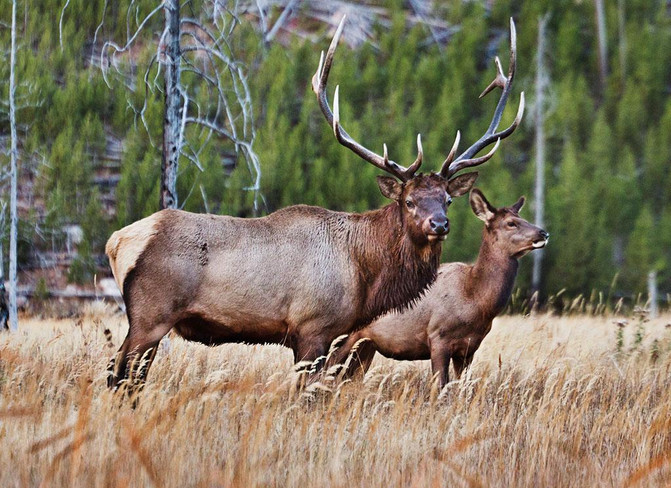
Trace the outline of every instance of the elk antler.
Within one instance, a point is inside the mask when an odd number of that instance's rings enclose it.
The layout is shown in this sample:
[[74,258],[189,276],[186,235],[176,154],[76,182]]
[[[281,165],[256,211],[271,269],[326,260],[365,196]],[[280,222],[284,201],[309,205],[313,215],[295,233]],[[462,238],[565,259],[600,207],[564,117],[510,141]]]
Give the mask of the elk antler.
[[334,98],[334,113],[329,106],[326,93],[326,86],[335,50],[339,41],[345,22],[346,16],[343,16],[325,57],[322,51],[318,68],[312,79],[312,89],[317,96],[320,108],[327,121],[333,128],[335,136],[339,143],[348,148],[365,160],[405,182],[411,179],[422,163],[423,153],[420,133],[417,138],[418,152],[417,158],[410,167],[406,168],[389,159],[386,144],[383,145],[383,156],[376,154],[355,141],[340,125],[339,114],[339,86],[336,87]]
[[[460,136],[458,131],[453,147],[442,166],[440,173],[445,178],[450,178],[459,171],[465,168],[479,165],[490,159],[497,149],[501,140],[512,134],[519,125],[523,115],[525,103],[524,92],[521,93],[518,111],[515,119],[509,127],[499,132],[495,132],[501,120],[511,90],[516,68],[516,31],[514,22],[511,17],[510,24],[510,63],[508,77],[504,75],[498,55],[495,59],[497,74],[495,78],[480,95],[480,99],[496,87],[502,88],[502,93],[494,113],[494,116],[485,134],[470,147],[454,160]],[[494,142],[494,147],[484,156],[473,158],[477,153]]]

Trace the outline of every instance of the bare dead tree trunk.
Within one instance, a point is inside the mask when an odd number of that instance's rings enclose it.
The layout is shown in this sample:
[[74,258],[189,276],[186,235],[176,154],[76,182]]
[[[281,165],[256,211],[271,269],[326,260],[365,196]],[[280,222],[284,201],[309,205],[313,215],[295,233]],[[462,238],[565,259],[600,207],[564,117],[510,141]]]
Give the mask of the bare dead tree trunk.
[[10,239],[9,262],[9,312],[10,330],[14,332],[18,331],[17,296],[17,239],[18,235],[17,190],[17,161],[18,157],[16,123],[15,96],[16,40],[16,0],[12,0],[12,9],[11,38],[10,65],[9,94],[10,144],[10,215]]
[[[149,134],[152,147],[151,132],[145,118],[149,93],[162,92],[164,99],[164,117],[161,160],[160,208],[178,208],[178,197],[176,189],[179,159],[183,157],[204,172],[200,159],[203,148],[211,141],[218,138],[228,139],[234,146],[236,154],[242,156],[246,163],[253,183],[242,189],[254,193],[254,212],[258,211],[263,198],[260,192],[261,169],[258,156],[253,149],[255,134],[251,95],[242,63],[236,59],[234,50],[228,40],[239,21],[236,13],[219,0],[205,0],[199,12],[200,17],[181,17],[179,0],[164,0],[142,19],[136,19],[138,26],[134,32],[129,27],[125,44],[121,45],[112,40],[104,41],[99,58],[91,58],[98,63],[106,83],[111,88],[111,75],[130,91],[137,90],[128,80],[136,76],[131,70],[124,72],[125,67],[133,65],[133,59],[117,62],[117,56],[130,56],[131,47],[138,44],[143,32],[149,30],[150,20],[164,13],[164,26],[156,52],[147,65],[144,78],[145,99],[141,107],[131,106]],[[199,77],[198,90],[208,90],[208,104],[202,111],[196,101],[198,95],[190,97],[189,88],[181,84],[182,72]],[[102,18],[94,36],[94,45],[104,24],[107,8],[110,2],[106,0]],[[157,61],[160,65],[161,76],[150,74]],[[190,132],[190,140],[185,137],[186,126],[193,127],[196,134]]]
[[[535,138],[535,189],[534,193],[535,203],[535,226],[544,227],[545,183],[545,137],[544,132],[545,92],[548,81],[548,77],[544,62],[546,35],[546,29],[550,14],[546,14],[538,20],[538,34],[536,64],[535,97],[535,112],[534,116],[536,129]],[[541,286],[543,249],[539,249],[533,255],[532,286],[533,293],[537,294]]]
[[4,283],[5,278],[4,269],[4,245],[3,245],[6,227],[6,202],[2,201],[0,204],[0,283]]
[[604,93],[606,86],[607,73],[608,69],[607,64],[607,51],[606,28],[603,0],[595,0],[595,10],[597,29],[598,52],[599,72],[600,82],[602,93]]
[[161,188],[159,205],[161,209],[170,208],[177,208],[178,200],[176,187],[179,159],[181,151],[182,137],[180,67],[180,7],[179,0],[167,0],[164,7],[165,21],[163,61],[165,68],[165,75],[164,80],[165,108],[161,173]]
[[266,35],[264,39],[264,43],[270,43],[275,36],[279,30],[285,23],[289,18],[297,3],[299,3],[298,0],[290,0],[278,18],[278,19],[270,31]]
[[3,243],[5,231],[6,203],[3,201],[0,205],[0,331],[9,330],[8,319],[9,315],[6,297],[4,266],[4,248]]
[[619,52],[619,57],[621,77],[624,79],[626,75],[626,47],[627,49],[625,26],[625,11],[624,0],[618,0],[618,22],[619,44],[618,50]]
[[657,277],[657,272],[655,270],[648,272],[648,298],[649,302],[650,318],[657,318],[659,313],[658,308],[658,300]]

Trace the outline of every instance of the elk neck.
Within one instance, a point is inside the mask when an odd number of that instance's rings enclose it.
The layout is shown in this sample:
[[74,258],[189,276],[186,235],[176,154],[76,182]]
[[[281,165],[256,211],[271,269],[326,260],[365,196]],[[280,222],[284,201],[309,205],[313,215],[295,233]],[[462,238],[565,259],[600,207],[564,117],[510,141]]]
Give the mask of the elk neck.
[[357,215],[351,232],[348,237],[348,244],[353,251],[352,256],[357,261],[359,277],[363,298],[361,319],[357,327],[364,326],[375,318],[391,310],[402,310],[413,305],[436,278],[441,252],[441,242],[419,244],[412,241],[398,203],[394,202],[380,209]]
[[506,305],[511,295],[519,264],[517,260],[501,250],[496,241],[497,237],[484,229],[482,242],[477,259],[472,267],[467,292],[476,302],[484,315],[493,317],[499,314]]

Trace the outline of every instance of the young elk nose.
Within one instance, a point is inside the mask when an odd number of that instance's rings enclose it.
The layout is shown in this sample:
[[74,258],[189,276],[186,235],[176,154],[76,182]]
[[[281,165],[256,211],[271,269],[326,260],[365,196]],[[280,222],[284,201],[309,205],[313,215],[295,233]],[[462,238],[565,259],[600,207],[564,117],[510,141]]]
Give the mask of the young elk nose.
[[443,235],[449,233],[449,223],[446,217],[433,217],[429,219],[429,223],[432,231],[439,235]]

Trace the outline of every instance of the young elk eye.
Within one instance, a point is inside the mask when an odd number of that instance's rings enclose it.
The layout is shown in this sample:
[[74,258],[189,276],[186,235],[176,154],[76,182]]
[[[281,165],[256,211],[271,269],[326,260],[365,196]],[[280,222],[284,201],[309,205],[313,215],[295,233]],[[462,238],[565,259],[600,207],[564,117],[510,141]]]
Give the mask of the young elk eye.
[[415,206],[415,204],[410,200],[406,200],[405,203],[408,209],[413,209]]

